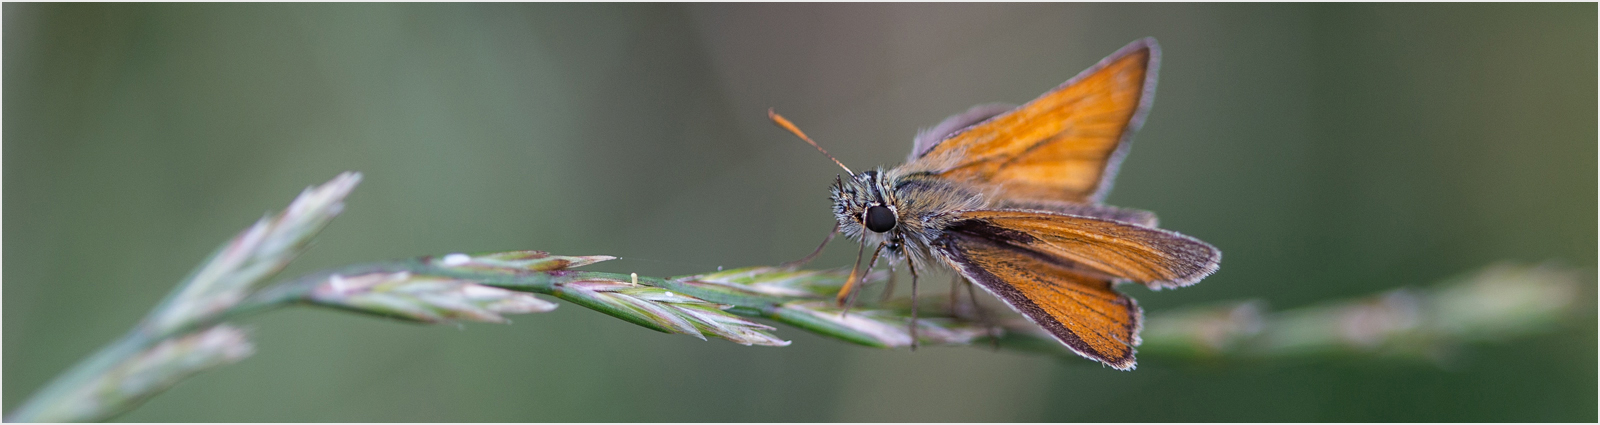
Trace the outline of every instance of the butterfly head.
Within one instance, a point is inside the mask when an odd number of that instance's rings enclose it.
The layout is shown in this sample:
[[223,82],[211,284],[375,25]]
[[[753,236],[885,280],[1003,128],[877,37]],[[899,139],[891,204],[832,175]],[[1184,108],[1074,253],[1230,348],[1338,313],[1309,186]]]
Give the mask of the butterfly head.
[[891,189],[885,186],[882,169],[867,171],[837,180],[831,191],[834,213],[844,233],[854,238],[869,237],[886,237],[902,226],[900,218],[900,208]]

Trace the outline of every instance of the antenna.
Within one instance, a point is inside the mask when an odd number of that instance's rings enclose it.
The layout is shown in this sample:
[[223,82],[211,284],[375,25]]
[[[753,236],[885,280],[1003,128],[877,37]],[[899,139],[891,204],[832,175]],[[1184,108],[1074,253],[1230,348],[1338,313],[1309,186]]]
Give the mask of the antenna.
[[769,108],[768,114],[770,119],[777,125],[792,133],[814,147],[820,152],[838,165],[851,175],[856,174],[841,162],[832,156],[823,148],[807,136],[792,123],[788,120],[775,112],[773,109]]

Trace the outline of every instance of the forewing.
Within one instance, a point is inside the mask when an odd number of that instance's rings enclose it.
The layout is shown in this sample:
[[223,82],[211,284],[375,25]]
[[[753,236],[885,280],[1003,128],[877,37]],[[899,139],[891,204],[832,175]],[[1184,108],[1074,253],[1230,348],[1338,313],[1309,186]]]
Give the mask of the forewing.
[[999,198],[1040,199],[1072,202],[1099,202],[1107,193],[1133,133],[1139,128],[1153,98],[1159,49],[1153,38],[1146,38],[1130,44],[1099,63],[1031,102],[960,131],[936,143],[908,166],[954,180],[993,185],[1002,188]]
[[1022,200],[1018,201],[1002,201],[995,204],[996,209],[1037,210],[1072,215],[1100,218],[1135,224],[1147,227],[1157,227],[1159,222],[1157,217],[1153,212],[1129,208],[1116,207],[1102,204],[1074,203],[1070,202],[1055,202],[1039,200]]
[[1171,231],[1100,218],[1038,211],[1010,210],[982,210],[964,212],[946,228],[946,232],[975,235],[1043,256],[1081,273],[1140,282],[1154,289],[1171,288],[1191,285],[1217,270],[1221,255],[1219,250],[1197,239]]
[[984,288],[1047,331],[1077,354],[1121,370],[1131,370],[1135,363],[1133,347],[1139,344],[1138,334],[1141,328],[1142,312],[1132,299],[1112,289],[1112,280],[1083,274],[1039,254],[984,235],[950,231],[933,244],[957,272]]

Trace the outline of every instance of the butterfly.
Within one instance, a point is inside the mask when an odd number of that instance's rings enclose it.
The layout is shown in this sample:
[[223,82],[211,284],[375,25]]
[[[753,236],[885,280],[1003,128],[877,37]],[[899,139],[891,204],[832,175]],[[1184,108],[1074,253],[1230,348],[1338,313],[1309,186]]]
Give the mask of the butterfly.
[[[1152,37],[1131,43],[1056,88],[1021,106],[990,104],[976,106],[917,134],[906,164],[854,173],[785,119],[769,110],[771,120],[808,142],[851,175],[836,180],[830,192],[837,224],[827,240],[840,233],[861,242],[856,269],[868,245],[875,245],[869,271],[883,252],[891,259],[905,259],[912,278],[913,304],[919,268],[944,267],[988,292],[1037,325],[1076,354],[1120,370],[1133,370],[1143,316],[1135,300],[1113,288],[1119,282],[1136,282],[1157,290],[1192,285],[1219,269],[1221,251],[1195,238],[1160,228],[1153,212],[1102,205],[1135,132],[1140,128],[1154,98],[1160,47]],[[856,272],[837,295],[841,304],[854,293]]]

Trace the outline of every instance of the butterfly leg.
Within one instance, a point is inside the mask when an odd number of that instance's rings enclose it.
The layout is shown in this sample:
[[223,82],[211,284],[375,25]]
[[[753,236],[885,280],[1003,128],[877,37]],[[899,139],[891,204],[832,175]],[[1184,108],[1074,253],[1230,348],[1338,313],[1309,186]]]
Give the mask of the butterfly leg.
[[836,222],[835,225],[823,242],[814,250],[814,252],[798,260],[788,262],[780,264],[780,267],[792,268],[801,266],[815,259],[823,251],[826,246],[838,233],[839,226]]
[[886,303],[892,297],[897,277],[895,260],[889,260],[889,275],[885,285],[885,289],[881,293],[879,301],[880,304]]
[[965,279],[958,278],[960,282],[965,285],[970,301],[979,323],[984,326],[985,332],[995,350],[999,350],[999,334],[995,331],[996,326],[990,319],[987,313],[978,301],[973,284]]
[[960,285],[962,282],[959,275],[952,275],[947,308],[948,314],[953,317],[958,317],[960,312],[959,305],[959,299]]
[[[869,262],[866,270],[862,273],[861,278],[864,279],[871,274],[872,270],[874,269],[879,256],[886,244],[887,243],[881,243],[875,250]],[[858,298],[858,294],[852,294],[846,297],[848,301],[843,310],[842,315],[847,313],[852,309],[854,304]],[[857,290],[853,292],[859,293],[861,291]]]
[[907,264],[911,277],[911,316],[910,329],[911,343],[910,348],[914,351],[918,345],[919,341],[918,336],[918,302],[917,291],[918,275],[913,261],[908,260]]
[[839,291],[836,296],[836,303],[841,306],[845,305],[848,296],[850,295],[858,276],[858,271],[865,253],[864,252],[866,241],[864,237],[858,252],[858,256],[856,261],[849,276]]

